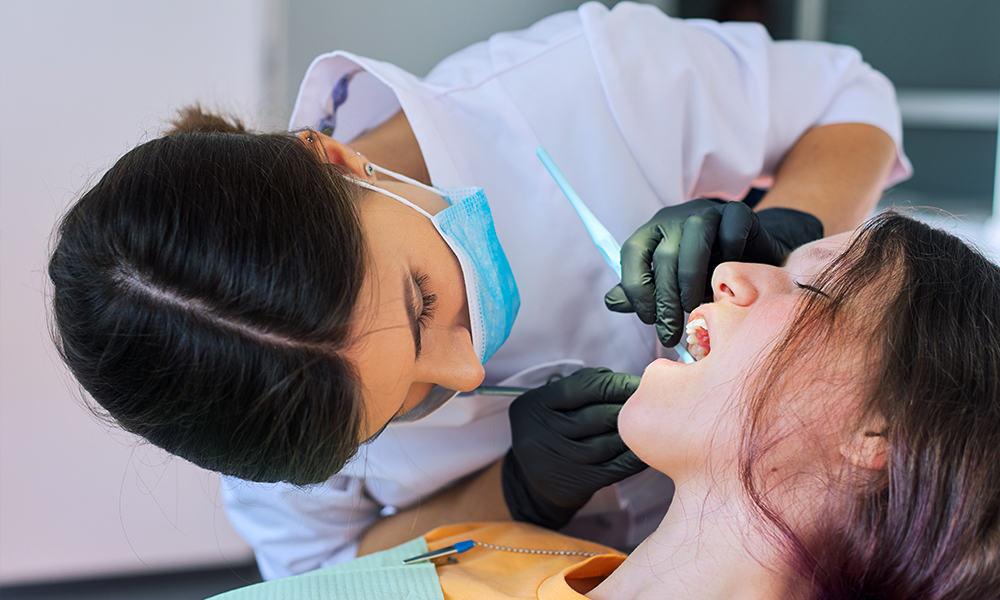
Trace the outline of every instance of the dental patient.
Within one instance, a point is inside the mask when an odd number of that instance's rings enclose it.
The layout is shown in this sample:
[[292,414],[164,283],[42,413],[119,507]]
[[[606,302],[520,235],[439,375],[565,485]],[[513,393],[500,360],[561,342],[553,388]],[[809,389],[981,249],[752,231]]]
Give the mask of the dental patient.
[[[473,546],[462,553],[436,559],[436,577],[444,598],[740,599],[801,598],[969,599],[996,598],[1000,587],[1000,270],[958,239],[903,216],[885,212],[854,233],[825,238],[794,251],[783,267],[724,262],[712,274],[712,299],[690,315],[689,339],[701,360],[689,365],[660,360],[647,367],[640,386],[618,415],[621,437],[644,462],[674,479],[677,492],[660,527],[627,557],[607,548],[521,523],[469,523],[435,529],[422,537],[428,549]],[[280,580],[233,593],[255,592],[262,599]],[[397,567],[427,574],[429,563]]]

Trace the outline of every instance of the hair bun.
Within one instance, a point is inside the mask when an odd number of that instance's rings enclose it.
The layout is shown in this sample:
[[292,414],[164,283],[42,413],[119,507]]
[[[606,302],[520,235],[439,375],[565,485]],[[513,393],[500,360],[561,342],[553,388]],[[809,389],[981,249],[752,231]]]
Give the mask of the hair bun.
[[175,118],[170,121],[171,128],[167,130],[166,135],[171,135],[185,133],[208,133],[212,132],[223,133],[247,133],[247,129],[241,120],[231,115],[225,116],[206,111],[198,103],[180,109]]

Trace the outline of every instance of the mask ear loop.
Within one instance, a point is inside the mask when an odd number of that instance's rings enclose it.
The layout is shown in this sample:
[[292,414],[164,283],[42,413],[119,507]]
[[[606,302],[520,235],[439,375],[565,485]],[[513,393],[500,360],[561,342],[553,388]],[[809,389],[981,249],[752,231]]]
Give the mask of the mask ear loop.
[[[367,162],[364,166],[365,175],[371,176],[376,172],[378,172],[406,183],[410,184],[437,195],[443,198],[448,198],[442,191],[399,173],[386,169],[371,162]],[[352,177],[347,178],[362,187],[391,198],[400,202],[412,208],[433,221],[433,216],[425,210],[403,197],[390,191],[363,180]]]
[[349,177],[348,179],[361,187],[380,194],[395,200],[411,208],[431,220],[433,220],[433,215],[405,198],[393,192],[384,189],[367,181]]
[[366,174],[371,175],[375,172],[383,174],[398,180],[418,187],[426,191],[434,193],[442,197],[447,197],[442,191],[432,186],[430,186],[402,174],[389,170],[368,161],[364,167]]

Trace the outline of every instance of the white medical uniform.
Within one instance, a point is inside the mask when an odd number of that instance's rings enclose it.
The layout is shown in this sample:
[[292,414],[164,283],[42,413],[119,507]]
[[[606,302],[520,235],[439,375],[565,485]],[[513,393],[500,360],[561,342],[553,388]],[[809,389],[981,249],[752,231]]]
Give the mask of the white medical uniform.
[[[534,386],[586,364],[639,374],[658,352],[654,331],[633,316],[606,311],[602,294],[616,282],[577,217],[534,155],[537,146],[544,145],[600,220],[622,241],[661,208],[703,196],[741,199],[752,185],[765,183],[790,147],[810,127],[839,122],[867,123],[885,130],[897,144],[897,160],[885,185],[903,180],[911,171],[902,150],[900,117],[892,85],[850,48],[814,42],[773,42],[761,25],[672,19],[650,6],[620,3],[612,10],[593,2],[571,12],[554,15],[523,31],[499,34],[448,57],[422,80],[392,65],[342,52],[321,55],[311,64],[301,86],[289,128],[316,127],[328,108],[332,86],[346,71],[362,70],[351,82],[348,101],[338,110],[335,137],[346,142],[403,109],[418,141],[433,184],[439,187],[479,185],[484,188],[520,290],[522,306],[509,340],[486,366],[487,383]],[[222,492],[231,522],[255,550],[264,578],[285,576],[353,558],[360,535],[389,507],[403,509],[503,456],[511,441],[505,401],[497,398],[459,397],[422,422],[392,425],[329,482],[305,489],[285,484],[257,484],[227,478]]]

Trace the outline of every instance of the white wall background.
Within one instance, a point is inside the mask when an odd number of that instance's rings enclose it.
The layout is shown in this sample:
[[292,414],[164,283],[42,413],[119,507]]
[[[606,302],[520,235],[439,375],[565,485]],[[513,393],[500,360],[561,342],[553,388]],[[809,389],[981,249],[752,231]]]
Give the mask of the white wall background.
[[45,304],[47,247],[58,214],[125,151],[160,132],[164,118],[176,107],[197,99],[255,118],[261,107],[268,0],[183,0],[144,2],[121,0],[6,0],[0,3],[0,302],[0,583],[205,565],[249,558],[218,507],[216,477],[136,442],[135,438],[98,423],[82,406],[82,396],[59,361],[47,332]]

